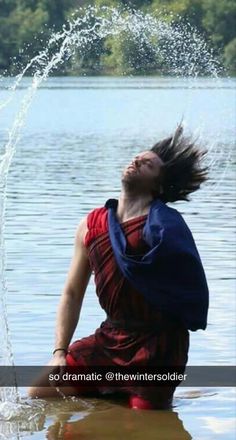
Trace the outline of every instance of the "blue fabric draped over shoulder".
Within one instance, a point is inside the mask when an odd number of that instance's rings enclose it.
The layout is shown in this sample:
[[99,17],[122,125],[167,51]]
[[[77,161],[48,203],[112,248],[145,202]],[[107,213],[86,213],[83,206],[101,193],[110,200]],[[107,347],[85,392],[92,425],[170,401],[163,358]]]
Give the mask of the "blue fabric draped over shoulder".
[[145,299],[162,310],[167,312],[182,323],[187,328],[193,331],[206,328],[209,299],[209,293],[205,273],[197,248],[190,230],[179,212],[157,199],[152,202],[143,231],[143,237],[149,247],[148,253],[141,256],[134,256],[126,254],[126,239],[121,226],[116,216],[118,201],[114,199],[109,199],[104,206],[108,209],[108,218],[109,236],[116,261],[122,273]]

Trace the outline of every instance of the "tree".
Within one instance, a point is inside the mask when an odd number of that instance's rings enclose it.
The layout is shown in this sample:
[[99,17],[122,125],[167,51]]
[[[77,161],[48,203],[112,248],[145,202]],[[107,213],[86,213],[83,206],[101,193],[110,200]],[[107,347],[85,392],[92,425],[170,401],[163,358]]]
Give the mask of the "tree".
[[235,36],[236,10],[236,4],[235,0],[222,0],[218,1],[212,0],[203,0],[203,9],[204,13],[203,20],[203,26],[209,35],[211,35],[211,39],[216,48],[221,48],[229,43]]
[[8,17],[10,13],[15,7],[16,1],[14,0],[0,0],[0,18],[2,19],[4,17]]
[[[95,6],[99,7],[104,6],[120,8],[120,13],[125,17],[127,5],[133,12],[140,9],[145,13],[150,13],[157,17],[162,16],[163,20],[170,21],[178,28],[180,20],[194,26],[212,42],[213,47],[222,57],[227,66],[234,65],[233,58],[235,43],[236,4],[235,0],[0,0],[0,70],[8,70],[17,69],[17,61],[25,63],[27,59],[35,55],[44,48],[51,32],[55,30],[59,31],[72,13],[81,7]],[[112,73],[124,72],[131,73],[150,73],[164,68],[164,61],[157,58],[158,49],[155,54],[151,44],[143,39],[142,45],[127,33],[104,39],[94,38],[90,41],[84,43],[83,47],[78,48],[78,54],[75,65],[76,73],[84,72],[99,73],[107,69]],[[162,36],[155,44],[161,48],[163,43]],[[67,71],[71,73],[71,66],[68,62],[66,66]],[[188,43],[183,39],[183,43]]]
[[181,18],[187,21],[192,25],[200,30],[202,29],[202,23],[203,13],[202,4],[204,0],[154,0],[152,4],[152,9],[155,14],[155,10],[158,15],[163,14],[164,16],[169,15],[172,19],[177,20]]
[[153,47],[148,42],[142,41],[127,32],[123,32],[118,38],[113,36],[107,39],[105,44],[106,54],[102,56],[102,62],[105,70],[112,71],[118,74],[135,74],[150,73],[156,70],[158,66],[156,53]]
[[234,38],[231,42],[227,44],[224,50],[224,57],[225,65],[229,70],[230,72],[235,74],[236,72],[236,38]]

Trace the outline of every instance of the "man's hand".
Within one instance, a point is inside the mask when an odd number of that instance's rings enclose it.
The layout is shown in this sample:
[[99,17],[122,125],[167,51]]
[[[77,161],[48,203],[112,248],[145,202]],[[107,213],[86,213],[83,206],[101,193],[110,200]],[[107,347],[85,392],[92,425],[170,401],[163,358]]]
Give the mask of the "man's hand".
[[[56,368],[52,368],[51,372],[55,374],[58,374],[60,377],[60,379],[65,372],[67,364],[66,359],[66,354],[62,351],[57,351],[50,360],[48,364],[48,366],[51,366]],[[55,387],[59,385],[58,381],[50,380],[49,382],[50,386],[54,386]]]
[[48,364],[48,365],[57,366],[65,366],[67,365],[66,360],[66,354],[62,351],[57,351],[50,360]]

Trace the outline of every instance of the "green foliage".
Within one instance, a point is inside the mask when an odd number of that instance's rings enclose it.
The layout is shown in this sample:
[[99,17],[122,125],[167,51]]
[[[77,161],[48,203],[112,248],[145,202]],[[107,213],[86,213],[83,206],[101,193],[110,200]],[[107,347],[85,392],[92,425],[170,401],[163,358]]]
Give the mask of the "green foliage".
[[[81,7],[96,6],[121,7],[124,14],[127,7],[132,10],[140,9],[145,13],[151,13],[158,16],[162,15],[165,20],[177,22],[181,19],[187,21],[205,35],[212,45],[216,52],[220,54],[225,64],[231,71],[235,71],[235,42],[236,4],[235,0],[92,0],[0,0],[0,70],[6,69],[9,73],[17,71],[17,63],[25,63],[27,59],[35,55],[46,46],[46,42],[53,30],[60,30],[71,13]],[[158,72],[164,69],[163,60],[159,59],[149,44],[139,42],[127,32],[115,37],[109,37],[105,41],[97,40],[92,43],[88,43],[77,51],[73,65],[67,64],[66,68],[68,73],[88,73],[133,74]]]
[[17,59],[17,61],[23,61],[23,57],[20,53],[28,43],[28,57],[33,56],[36,50],[40,50],[43,46],[42,44],[44,39],[42,34],[43,24],[47,22],[48,16],[47,11],[38,6],[33,10],[28,7],[22,8],[22,2],[18,2],[17,7],[10,12],[8,16],[0,17],[0,41],[5,43],[0,45],[0,68],[3,69],[12,68],[10,59],[9,58],[9,54]]
[[16,1],[14,0],[0,0],[0,16],[1,18],[6,17],[9,15],[12,10],[14,10],[14,9],[16,5]]
[[211,36],[214,45],[218,48],[222,47],[229,43],[235,36],[236,14],[236,4],[235,0],[222,0],[218,1],[212,0],[204,0],[203,3],[204,16],[203,17],[203,25],[205,29]]
[[224,57],[225,65],[229,70],[232,73],[236,74],[236,38],[234,38],[231,42],[227,44],[224,50]]
[[143,7],[143,6],[147,6],[151,4],[152,2],[152,0],[121,0],[120,3],[124,6],[126,6],[130,8],[131,9],[139,9]]
[[39,6],[34,10],[32,10],[28,7],[24,9],[18,8],[11,14],[10,19],[10,25],[14,27],[15,31],[15,36],[17,40],[17,45],[20,50],[26,42],[31,43],[35,37],[36,37],[40,34],[43,24],[47,21],[48,17],[48,13]]
[[118,0],[95,0],[94,4],[96,5],[94,6],[100,7],[104,6],[113,8],[114,7],[119,7],[120,5],[120,1]]
[[180,18],[185,20],[192,25],[200,30],[202,30],[203,9],[202,6],[204,0],[153,0],[152,6],[152,10],[154,14],[159,15],[163,14],[164,16],[168,18],[168,16],[173,20],[179,20]]
[[83,73],[93,75],[98,74],[102,71],[102,67],[101,63],[102,59],[102,55],[105,51],[104,44],[104,40],[97,38],[92,41],[88,41],[83,44],[80,48],[77,48],[76,54],[73,58],[71,67],[70,69],[73,74],[79,74]]
[[118,38],[112,37],[106,40],[105,46],[106,50],[105,55],[102,56],[102,63],[109,71],[119,75],[132,74],[153,73],[158,67],[156,54],[151,46],[144,42],[137,41],[132,35],[127,32],[123,32]]

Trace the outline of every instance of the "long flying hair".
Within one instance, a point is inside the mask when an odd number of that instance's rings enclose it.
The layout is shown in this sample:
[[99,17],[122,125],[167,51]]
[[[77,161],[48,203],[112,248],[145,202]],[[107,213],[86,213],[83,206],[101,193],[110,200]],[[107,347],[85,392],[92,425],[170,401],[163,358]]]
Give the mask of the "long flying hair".
[[156,143],[150,150],[154,152],[159,156],[164,163],[161,170],[161,176],[159,180],[159,184],[158,197],[164,202],[173,202],[179,200],[184,200],[189,201],[189,194],[199,189],[202,183],[207,180],[208,171],[208,167],[202,163],[207,151],[203,150],[190,139],[184,136],[183,135],[183,127],[181,123],[175,131],[174,135]]

